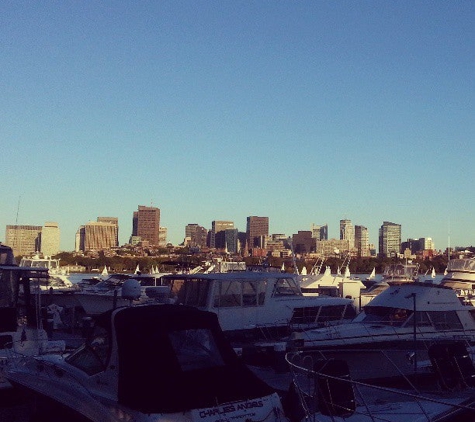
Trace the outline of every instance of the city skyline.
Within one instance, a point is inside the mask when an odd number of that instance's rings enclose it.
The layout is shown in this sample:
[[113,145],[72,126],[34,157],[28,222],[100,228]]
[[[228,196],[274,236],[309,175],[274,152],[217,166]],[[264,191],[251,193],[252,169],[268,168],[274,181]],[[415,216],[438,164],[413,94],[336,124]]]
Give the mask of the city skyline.
[[[331,225],[327,223],[320,225],[311,224],[310,228],[302,228],[292,233],[287,233],[280,231],[269,231],[269,216],[247,216],[245,228],[241,229],[234,221],[226,220],[212,220],[210,229],[198,223],[187,223],[183,228],[183,236],[179,242],[172,242],[167,236],[167,243],[171,243],[175,246],[182,244],[187,236],[189,226],[201,226],[210,233],[211,239],[213,239],[213,233],[219,231],[224,235],[225,229],[232,229],[240,233],[246,233],[249,229],[249,224],[252,220],[256,229],[270,236],[282,234],[288,239],[301,232],[313,233],[313,237],[320,238],[320,234],[315,233],[315,228],[325,227],[327,239],[352,239],[349,244],[351,248],[359,249],[355,242],[355,234],[358,230],[358,243],[361,239],[363,229],[364,231],[364,240],[368,248],[371,244],[376,250],[381,249],[381,231],[385,225],[398,226],[399,245],[407,241],[426,238],[430,240],[433,249],[443,251],[447,246],[438,247],[432,236],[426,234],[409,237],[402,236],[402,225],[394,222],[383,221],[377,230],[378,234],[376,241],[372,240],[371,232],[367,227],[357,224],[347,218],[339,220],[338,235],[332,236],[332,231],[326,232]],[[118,245],[130,244],[133,236],[137,237],[138,212],[133,210],[132,219],[132,230],[129,235],[123,233],[120,237],[117,232],[122,233],[120,220],[116,217],[97,217],[97,221],[90,221],[80,225],[75,234],[75,246],[71,249],[59,248],[63,251],[72,251],[76,249],[84,249],[85,245],[79,246],[84,240],[84,229],[91,225],[91,229],[100,225],[115,227],[114,231],[109,234],[100,234],[107,237],[105,241],[114,243],[114,239],[118,239]],[[139,205],[138,210],[148,213],[147,220],[156,218],[149,212],[156,212],[159,217],[161,212],[160,207],[150,207]],[[56,227],[59,235],[61,228],[56,222],[45,222],[43,228]],[[21,225],[37,231],[41,232],[42,226],[28,225]],[[145,230],[146,237],[151,234],[149,227]],[[473,245],[460,245],[450,244],[451,247],[463,246],[467,247]],[[15,227],[15,225],[7,225],[6,229]],[[224,244],[220,244],[217,248],[224,248]],[[155,241],[159,244],[157,232]],[[350,237],[348,237],[347,227],[350,231]],[[163,226],[168,231],[167,227],[160,225],[160,232]],[[212,248],[214,242],[210,240]],[[128,240],[121,241],[122,237]],[[150,242],[144,237],[145,242]],[[82,231],[82,237],[78,234]],[[61,240],[62,245],[65,240]],[[3,243],[9,244],[4,240]],[[220,242],[224,242],[224,238]]]
[[39,3],[5,2],[0,7],[0,34],[4,45],[0,59],[2,98],[0,109],[2,196],[0,203],[0,239],[5,240],[5,225],[42,225],[47,221],[56,221],[61,229],[61,249],[73,250],[77,228],[101,215],[118,217],[120,243],[125,243],[132,232],[132,214],[138,204],[161,208],[160,224],[168,228],[168,239],[175,245],[182,241],[186,224],[195,222],[209,229],[213,220],[234,221],[237,228],[244,231],[247,216],[269,216],[269,232],[292,234],[316,224],[329,224],[329,238],[338,238],[338,220],[346,219],[368,228],[370,242],[377,245],[378,229],[384,220],[402,225],[402,239],[431,236],[438,250],[450,246],[468,246],[475,243],[475,198],[465,186],[473,173],[475,114],[475,2],[456,0],[450,2],[412,1],[390,2],[340,1],[262,2],[170,1],[130,3],[47,1]]

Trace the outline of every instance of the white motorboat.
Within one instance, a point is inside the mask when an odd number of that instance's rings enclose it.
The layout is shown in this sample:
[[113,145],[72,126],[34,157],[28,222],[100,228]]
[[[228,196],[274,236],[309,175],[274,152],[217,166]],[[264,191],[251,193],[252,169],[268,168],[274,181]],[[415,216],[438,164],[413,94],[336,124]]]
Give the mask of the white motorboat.
[[43,327],[43,320],[41,312],[38,306],[38,302],[30,288],[31,280],[48,279],[48,269],[39,267],[25,267],[13,265],[14,261],[12,249],[4,245],[0,245],[1,262],[0,267],[0,388],[7,388],[12,386],[5,380],[2,373],[7,357],[12,354],[24,356],[30,356],[56,352],[61,352],[65,350],[65,343],[61,341],[50,341],[46,331]]
[[25,390],[37,397],[37,420],[70,420],[78,416],[91,422],[134,421],[139,422],[163,421],[204,422],[228,421],[243,422],[247,421],[282,422],[286,421],[279,397],[276,392],[252,373],[237,356],[224,337],[215,314],[184,306],[168,305],[141,305],[119,308],[98,317],[91,336],[85,344],[67,356],[44,356],[14,361],[5,371],[9,381],[17,387]]
[[[113,274],[104,280],[99,282],[93,286],[85,287],[80,291],[74,294],[74,298],[87,315],[97,315],[117,307],[155,301],[168,302],[169,290],[167,287],[161,285],[161,279],[166,273],[161,273],[157,274],[136,274],[132,275],[120,274]],[[140,294],[131,299],[123,295],[123,290],[124,283],[130,280],[134,280],[138,282],[140,286]]]
[[36,284],[32,283],[32,288],[38,288],[43,291],[60,291],[65,292],[78,290],[78,287],[71,282],[69,278],[69,274],[68,270],[61,267],[59,259],[55,259],[50,256],[41,256],[37,254],[37,255],[22,258],[19,265],[24,267],[41,268],[46,268],[48,271],[49,277],[36,280]]
[[338,323],[349,320],[356,314],[352,300],[339,297],[316,296],[308,297],[303,295],[298,282],[293,275],[279,272],[256,272],[248,271],[244,272],[187,275],[183,274],[170,275],[162,277],[162,283],[170,287],[172,298],[176,303],[197,307],[217,314],[222,328],[231,338],[268,339],[288,335],[290,329],[300,329]]
[[425,344],[436,341],[443,340],[465,339],[470,342],[475,342],[475,308],[470,305],[464,305],[459,299],[455,291],[447,287],[421,283],[407,283],[391,286],[375,297],[351,323],[292,333],[292,339],[295,346],[306,348],[324,349],[331,348],[354,348],[367,347],[377,348],[400,347],[411,348],[417,344]]

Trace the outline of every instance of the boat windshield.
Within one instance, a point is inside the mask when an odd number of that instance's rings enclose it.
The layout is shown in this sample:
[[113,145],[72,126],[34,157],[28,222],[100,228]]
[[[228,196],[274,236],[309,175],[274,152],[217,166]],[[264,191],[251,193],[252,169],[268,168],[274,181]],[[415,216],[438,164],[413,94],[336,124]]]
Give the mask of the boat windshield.
[[224,365],[223,359],[218,349],[214,338],[210,330],[205,328],[198,328],[194,329],[188,329],[173,331],[169,333],[169,338],[179,364],[182,371],[188,371],[192,370],[210,368]]
[[301,290],[297,282],[294,278],[291,277],[287,278],[277,279],[274,288],[272,295],[273,297],[280,296],[302,296]]
[[450,272],[459,271],[475,272],[475,259],[453,259],[448,262],[447,271],[452,271]]

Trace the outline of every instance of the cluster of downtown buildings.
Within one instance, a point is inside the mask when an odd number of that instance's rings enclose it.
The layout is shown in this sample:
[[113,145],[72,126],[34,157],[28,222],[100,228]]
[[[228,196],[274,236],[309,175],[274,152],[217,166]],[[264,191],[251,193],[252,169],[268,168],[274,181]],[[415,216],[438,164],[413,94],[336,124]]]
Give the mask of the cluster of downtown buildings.
[[[290,237],[284,234],[269,234],[269,217],[249,216],[246,223],[246,232],[240,232],[234,225],[233,221],[212,220],[211,230],[194,223],[186,225],[183,245],[197,252],[211,250],[244,256],[264,257],[269,255],[279,257],[287,257],[293,253],[303,255],[315,253],[326,257],[343,254],[361,257],[379,256],[384,257],[396,256],[402,253],[413,255],[419,253],[429,255],[433,253],[435,248],[431,238],[409,239],[405,242],[401,242],[401,225],[385,221],[379,229],[379,250],[369,243],[368,229],[364,226],[352,224],[351,220],[340,220],[340,239],[328,239],[328,225],[312,225],[309,231],[299,231]],[[39,252],[45,255],[54,255],[60,252],[60,229],[57,223],[48,222],[43,226],[15,225],[7,225],[5,243],[13,249],[16,256],[33,254]],[[75,252],[94,253],[101,251],[113,251],[119,249],[119,225],[117,217],[100,217],[79,227],[76,234],[75,245]],[[160,209],[156,207],[138,206],[138,210],[133,213],[133,228],[127,247],[151,251],[167,247],[167,228],[160,226]]]

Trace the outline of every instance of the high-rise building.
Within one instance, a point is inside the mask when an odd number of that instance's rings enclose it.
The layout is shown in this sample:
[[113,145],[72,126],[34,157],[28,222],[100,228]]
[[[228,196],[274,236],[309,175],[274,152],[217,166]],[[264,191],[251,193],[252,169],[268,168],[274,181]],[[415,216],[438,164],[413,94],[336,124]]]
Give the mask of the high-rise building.
[[160,226],[159,229],[159,241],[158,246],[161,247],[166,247],[167,243],[167,235],[168,231],[166,227]]
[[117,228],[116,233],[116,237],[115,246],[119,247],[119,229],[118,218],[116,217],[98,217],[96,222],[100,222],[112,224],[116,226]]
[[135,211],[133,215],[133,227],[132,236],[136,236],[140,237],[142,241],[147,241],[151,245],[158,246],[160,240],[159,236],[160,216],[160,209],[155,207],[138,206],[138,211]]
[[210,241],[210,247],[218,249],[225,249],[225,230],[230,229],[234,229],[234,222],[230,221],[220,221],[216,220],[212,222]]
[[355,225],[355,247],[357,251],[359,257],[366,257],[370,256],[369,238],[368,229],[364,226],[359,225]]
[[5,241],[6,245],[11,247],[15,256],[24,255],[30,255],[40,251],[41,234],[42,226],[22,225],[6,225]]
[[269,217],[247,216],[246,235],[246,239],[249,249],[256,248],[265,248],[265,243],[266,239],[269,235]]
[[324,240],[328,240],[328,226],[327,224],[323,225],[318,225],[312,224],[311,230],[312,232],[312,237],[316,239],[317,241]]
[[340,240],[348,240],[350,249],[354,248],[355,246],[355,230],[353,225],[350,220],[344,219],[345,220],[340,220]]
[[401,247],[401,225],[390,222],[384,221],[382,225],[379,230],[379,255],[382,257],[389,257],[396,256],[400,253]]
[[58,254],[60,251],[60,230],[57,222],[46,222],[41,231],[40,244],[40,250],[43,255],[52,256]]
[[81,225],[78,229],[76,233],[75,240],[75,251],[77,252],[86,250],[85,249],[84,245],[85,235],[85,226]]
[[117,246],[117,225],[113,223],[99,222],[88,222],[84,227],[84,239],[83,243],[84,247],[83,251],[99,251],[113,248]]
[[317,239],[312,236],[312,231],[298,231],[298,234],[293,234],[292,239],[292,244],[294,252],[298,254],[307,254],[316,251],[316,247]]
[[195,223],[190,223],[185,228],[185,238],[189,238],[189,246],[196,248],[202,248],[206,246],[207,235],[208,231],[207,229]]
[[225,229],[224,231],[225,243],[225,248],[228,253],[233,254],[237,253],[238,251],[238,229],[233,229],[229,228],[231,229]]

